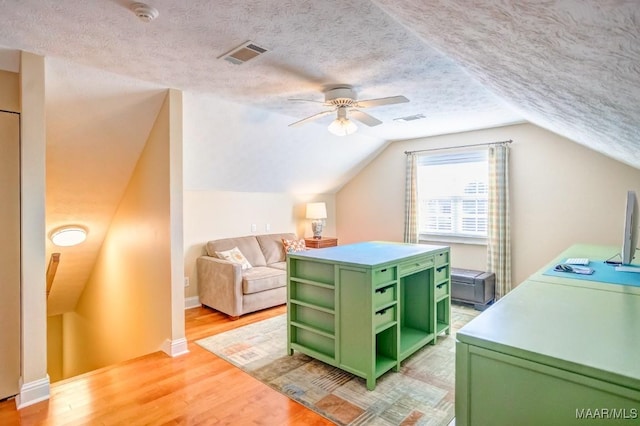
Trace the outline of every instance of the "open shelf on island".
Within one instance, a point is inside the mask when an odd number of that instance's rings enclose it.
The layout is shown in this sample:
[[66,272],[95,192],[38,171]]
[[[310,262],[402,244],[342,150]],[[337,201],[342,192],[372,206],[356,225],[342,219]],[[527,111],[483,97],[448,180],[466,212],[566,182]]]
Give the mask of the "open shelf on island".
[[293,303],[289,306],[291,318],[291,322],[306,326],[308,329],[333,335],[335,332],[335,316],[331,313],[321,308]]
[[331,336],[306,327],[295,324],[292,324],[290,332],[292,337],[292,348],[299,350],[302,348],[312,351],[315,353],[324,355],[324,357],[335,358],[335,339]]
[[300,300],[292,298],[291,299],[291,303],[293,304],[307,307],[330,314],[334,314],[335,312],[333,308],[329,308],[318,305]]
[[444,323],[440,322],[437,322],[436,327],[436,334],[439,334],[445,331],[450,327],[449,324]]
[[376,364],[375,369],[375,373],[376,377],[380,377],[381,375],[395,367],[397,365],[397,361],[394,359],[378,354],[375,360]]
[[410,355],[419,348],[430,342],[434,339],[434,334],[426,331],[408,327],[400,327],[400,358],[403,359]]

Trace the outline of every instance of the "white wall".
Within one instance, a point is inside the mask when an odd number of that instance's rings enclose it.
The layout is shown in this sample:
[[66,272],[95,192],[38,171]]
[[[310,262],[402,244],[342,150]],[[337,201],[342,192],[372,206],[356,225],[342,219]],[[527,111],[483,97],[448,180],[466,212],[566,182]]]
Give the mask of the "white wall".
[[[186,290],[186,297],[197,297],[196,258],[204,253],[204,246],[208,240],[256,234],[292,232],[301,237],[312,236],[310,222],[305,219],[305,202],[324,201],[327,205],[327,221],[323,236],[336,236],[335,194],[305,194],[240,192],[218,191],[184,191],[184,228],[185,276],[189,278],[190,285]],[[256,231],[252,232],[251,224],[256,224]],[[271,230],[265,229],[268,223]]]
[[[626,191],[633,188],[640,193],[640,171],[531,124],[511,126],[393,143],[360,173],[339,191],[336,198],[337,234],[343,243],[377,239],[402,242],[404,221],[405,173],[405,151],[499,141],[512,139],[510,176],[511,182],[513,273],[514,284],[521,282],[568,246],[577,243],[620,245],[622,238],[622,226]],[[451,244],[453,267],[486,269],[486,246]]]

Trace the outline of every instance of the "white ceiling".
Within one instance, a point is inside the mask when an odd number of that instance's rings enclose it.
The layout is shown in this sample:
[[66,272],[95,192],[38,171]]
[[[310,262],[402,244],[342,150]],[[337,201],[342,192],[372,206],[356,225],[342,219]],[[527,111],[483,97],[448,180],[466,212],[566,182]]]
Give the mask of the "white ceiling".
[[[161,13],[157,20],[143,24],[129,9],[130,0],[20,0],[0,3],[0,50],[0,68],[17,70],[15,48],[43,55],[47,58],[47,229],[69,222],[86,224],[91,230],[88,243],[65,251],[50,300],[50,314],[73,309],[162,100],[165,87],[184,90],[184,189],[313,193],[336,191],[389,141],[498,126],[527,120],[640,169],[640,1],[573,0],[545,1],[478,0],[473,2],[376,0],[318,1],[273,0],[228,2],[204,0],[149,0]],[[322,89],[334,84],[352,84],[361,99],[405,95],[411,102],[366,110],[384,123],[371,129],[361,124],[357,133],[341,139],[326,132],[332,116],[295,129],[286,125],[322,110],[321,104],[292,102],[289,97],[323,101]],[[269,51],[239,67],[217,58],[248,39]],[[424,113],[425,119],[400,125],[394,118]]]

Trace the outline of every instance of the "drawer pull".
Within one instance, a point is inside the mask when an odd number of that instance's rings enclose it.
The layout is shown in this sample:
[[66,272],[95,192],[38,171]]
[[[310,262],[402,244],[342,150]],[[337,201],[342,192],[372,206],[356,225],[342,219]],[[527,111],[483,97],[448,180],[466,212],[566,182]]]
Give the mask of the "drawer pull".
[[389,308],[386,308],[376,312],[375,314],[378,315],[384,315]]
[[380,273],[385,272],[387,271],[387,268],[383,268],[385,269],[382,269],[378,272],[382,272]]
[[441,266],[437,268],[436,269],[437,272],[441,272],[443,270],[448,266],[446,264],[445,266]]
[[440,289],[441,288],[447,284],[445,281],[444,283],[438,284],[436,287]]
[[377,292],[375,293],[385,294],[388,289],[388,287],[383,288],[375,291]]

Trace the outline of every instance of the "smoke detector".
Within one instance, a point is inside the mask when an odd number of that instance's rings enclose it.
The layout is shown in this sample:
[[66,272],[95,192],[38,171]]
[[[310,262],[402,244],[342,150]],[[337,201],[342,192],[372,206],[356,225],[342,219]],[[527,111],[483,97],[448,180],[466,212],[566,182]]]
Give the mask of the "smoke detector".
[[132,4],[131,4],[130,8],[142,22],[150,22],[156,19],[159,15],[158,10],[144,3],[137,2]]

